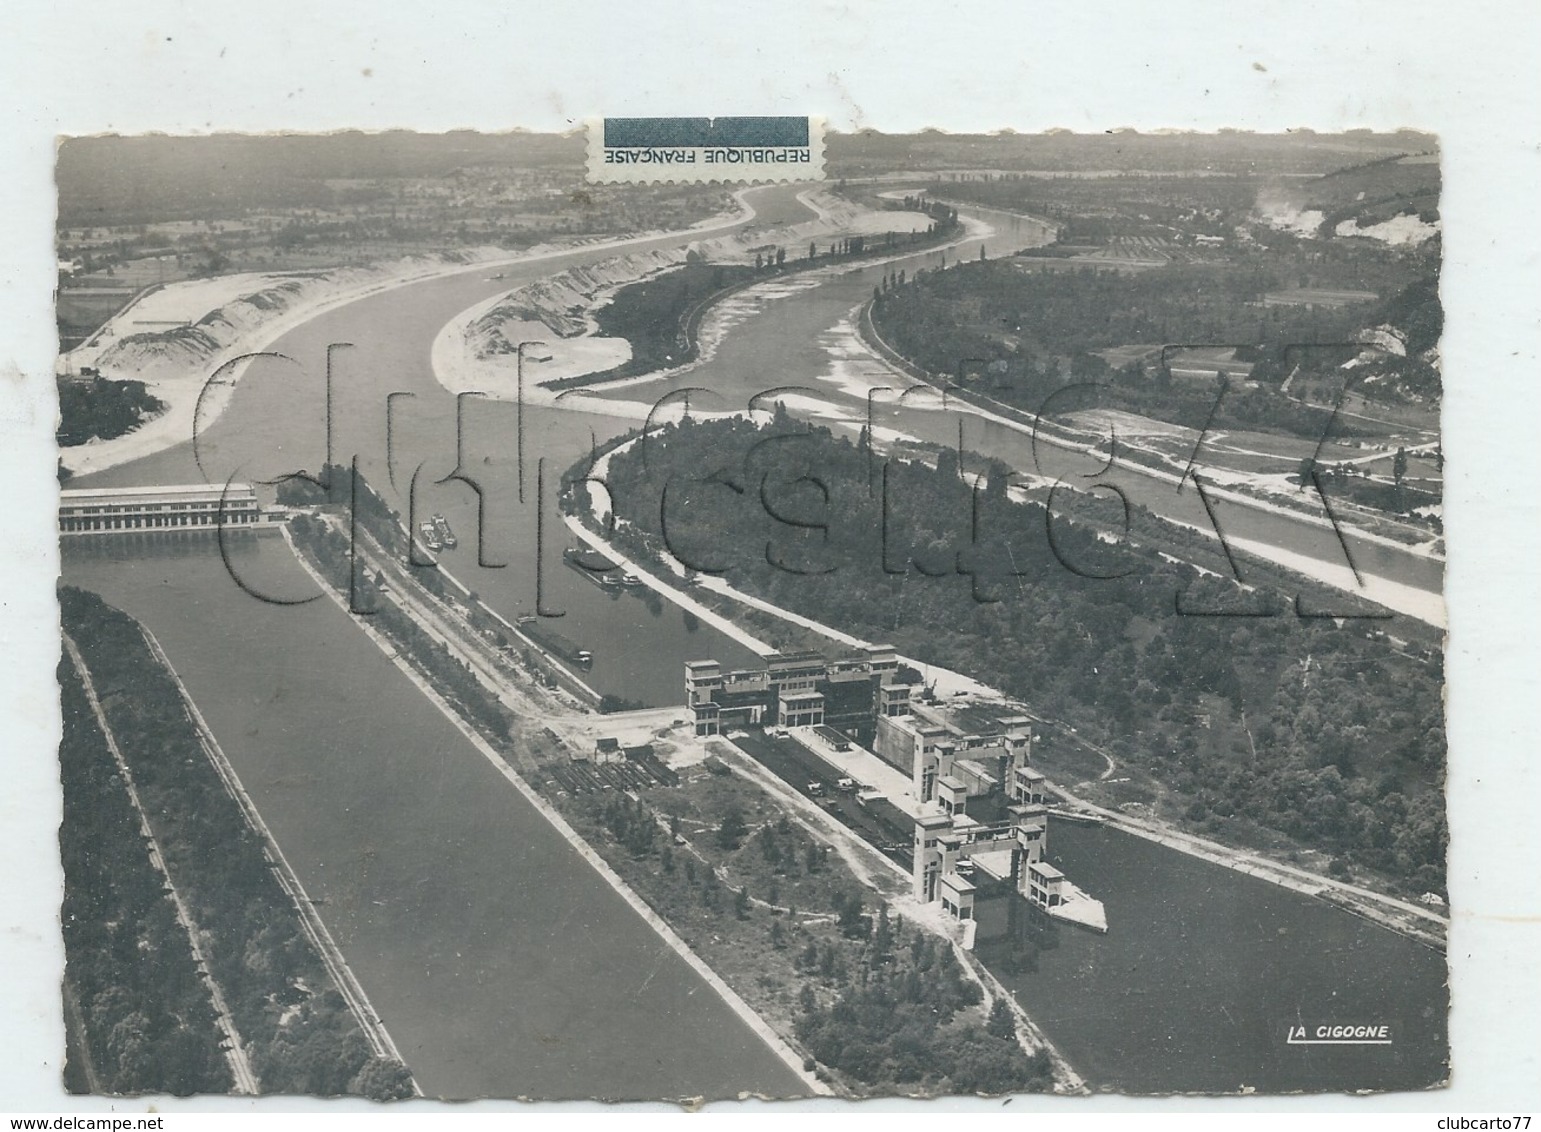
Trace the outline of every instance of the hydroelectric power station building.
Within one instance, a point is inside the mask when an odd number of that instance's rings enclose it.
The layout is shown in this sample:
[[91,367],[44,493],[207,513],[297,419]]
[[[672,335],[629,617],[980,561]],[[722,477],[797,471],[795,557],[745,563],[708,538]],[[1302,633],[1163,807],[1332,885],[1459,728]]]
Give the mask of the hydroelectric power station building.
[[256,528],[262,521],[262,512],[253,487],[248,484],[211,485],[209,484],[61,490],[59,510],[59,529],[61,536],[104,534],[207,531]]

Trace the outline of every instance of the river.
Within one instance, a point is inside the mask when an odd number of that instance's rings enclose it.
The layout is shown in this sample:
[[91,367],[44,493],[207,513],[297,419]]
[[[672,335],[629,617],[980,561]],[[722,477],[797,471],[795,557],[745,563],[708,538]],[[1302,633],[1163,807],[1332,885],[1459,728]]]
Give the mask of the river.
[[[914,383],[889,371],[855,339],[852,313],[868,300],[887,272],[929,270],[977,258],[981,249],[995,258],[1048,239],[1038,221],[970,205],[961,214],[989,226],[991,234],[967,240],[957,247],[827,274],[815,288],[766,285],[736,305],[747,309],[710,360],[675,379],[617,390],[607,395],[617,399],[656,398],[671,387],[700,386],[716,391],[723,405],[742,407],[757,393],[777,387],[804,386],[809,392],[786,394],[795,412],[854,433],[868,416],[868,390],[888,387],[872,398],[871,418],[876,429],[891,429],[911,437],[1001,459],[1019,472],[1065,478],[1072,483],[1110,484],[1157,515],[1206,531],[1214,529],[1196,492],[1120,465],[1100,473],[1105,460],[1041,443],[1035,453],[1031,436],[1016,428],[989,420],[955,403],[945,411],[938,397],[928,394],[900,395]],[[1340,542],[1330,527],[1304,522],[1300,517],[1222,500],[1215,507],[1226,539],[1254,544],[1256,554],[1272,547],[1337,570],[1348,566]],[[1352,561],[1363,575],[1436,596],[1442,589],[1443,563],[1349,533]],[[716,407],[718,401],[697,395],[702,407]]]
[[[702,1092],[797,1091],[796,1079],[682,966],[555,835],[325,601],[286,609],[241,597],[206,551],[118,562],[69,557],[66,580],[96,588],[158,634],[312,894],[326,896],[325,916],[427,1090],[449,1095]],[[1107,903],[1113,930],[1106,939],[1068,938],[1024,967],[1021,948],[980,951],[1093,1083],[1135,1089],[1324,1089],[1426,1085],[1439,1077],[1446,998],[1441,957],[1332,907],[1142,841],[1056,828],[1055,846],[1073,877]],[[730,665],[750,659],[739,645],[655,599],[606,593],[563,565],[554,481],[593,444],[635,426],[630,418],[554,408],[524,410],[522,499],[518,406],[468,398],[458,452],[456,402],[433,378],[429,352],[437,331],[464,308],[524,281],[605,253],[579,253],[491,279],[477,274],[409,285],[329,311],[282,338],[273,348],[301,363],[257,362],[200,446],[202,473],[189,444],[81,481],[120,484],[272,477],[321,464],[327,452],[325,362],[328,343],[352,343],[334,350],[331,453],[340,462],[357,455],[366,474],[402,507],[416,472],[419,515],[444,511],[461,537],[446,565],[505,616],[559,611],[558,629],[597,655],[589,680],[601,691],[661,705],[680,702],[682,661],[710,655]],[[856,268],[743,299],[744,313],[708,361],[682,377],[617,392],[615,398],[650,400],[672,386],[707,385],[736,406],[764,388],[804,384],[818,391],[813,413],[855,425],[865,413],[864,353],[851,347],[849,317],[885,270],[942,262],[930,251],[891,266]],[[1275,1050],[1275,1025],[1343,1000],[1364,1011],[1392,991],[1404,1040],[1389,1071],[1362,1052]],[[1309,556],[1340,555],[1331,533],[1267,512],[1227,507],[1226,530]],[[275,597],[297,599],[314,591],[274,540],[236,563]],[[1438,564],[1366,545],[1361,569],[1437,594]],[[1135,501],[1200,525],[1195,496],[1131,472],[1120,480]],[[955,443],[959,417],[918,405],[891,407],[882,425]],[[965,445],[1024,466],[1024,436],[966,416]],[[969,208],[996,229],[984,244],[992,256],[1041,238],[1031,221]],[[751,199],[790,220],[800,209],[787,189],[762,189]],[[544,556],[536,558],[537,505],[545,518]],[[1228,1009],[1245,1033],[1221,1027]],[[978,242],[945,256],[978,255]],[[387,405],[395,416],[387,457]]]

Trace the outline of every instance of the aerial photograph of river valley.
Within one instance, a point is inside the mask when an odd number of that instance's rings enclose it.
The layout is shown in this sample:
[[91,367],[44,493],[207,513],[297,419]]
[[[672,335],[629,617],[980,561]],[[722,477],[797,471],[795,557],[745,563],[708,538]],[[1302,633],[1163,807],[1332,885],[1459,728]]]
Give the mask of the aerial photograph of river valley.
[[72,1093],[644,1100],[991,1095],[1384,1093],[1434,1089],[1448,1082],[1440,151],[1423,133],[830,133],[820,181],[599,183],[586,175],[583,133],[74,137],[58,147],[59,485],[66,1086]]

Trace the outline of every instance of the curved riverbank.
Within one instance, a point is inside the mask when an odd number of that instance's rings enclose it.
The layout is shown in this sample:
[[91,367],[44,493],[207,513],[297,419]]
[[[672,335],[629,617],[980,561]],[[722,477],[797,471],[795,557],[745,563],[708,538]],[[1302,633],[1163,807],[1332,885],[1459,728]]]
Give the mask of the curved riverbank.
[[[208,429],[224,413],[247,366],[237,359],[269,349],[278,339],[320,315],[372,295],[409,285],[504,267],[516,267],[594,250],[618,249],[671,238],[697,238],[749,224],[757,214],[747,200],[750,189],[734,193],[739,209],[676,232],[653,232],[612,239],[539,244],[519,252],[477,248],[469,261],[417,256],[372,268],[343,268],[311,277],[247,274],[252,280],[266,283],[305,278],[321,280],[307,285],[291,306],[260,305],[234,323],[222,317],[224,308],[270,288],[229,287],[230,276],[201,283],[198,292],[214,305],[187,322],[216,320],[230,329],[229,335],[210,338],[199,351],[175,353],[158,375],[141,378],[134,368],[97,357],[105,348],[84,356],[79,349],[66,356],[72,365],[101,363],[116,376],[144,379],[150,392],[168,406],[162,413],[123,436],[62,450],[63,465],[74,475],[88,475],[146,457],[188,441],[196,429]],[[94,334],[91,342],[113,337],[119,350],[130,335],[118,334],[118,323],[126,327],[137,302],[152,294],[148,289]],[[195,297],[180,301],[182,306],[203,304]],[[154,293],[162,295],[171,288],[158,288]]]
[[[1431,909],[1123,812],[1096,808],[1106,823],[1088,831],[1056,819],[1050,853],[1106,905],[1114,933],[1109,937],[1043,926],[1023,910],[1010,914],[999,901],[979,921],[978,957],[1038,1028],[1094,1087],[1151,1091],[1217,1091],[1340,1088],[1355,1077],[1340,1066],[1312,1066],[1290,1056],[1276,1019],[1325,1003],[1370,1014],[1383,1003],[1388,969],[1405,970],[1425,992],[1429,1007],[1405,1018],[1409,1057],[1355,1068],[1369,1087],[1424,1087],[1436,1083],[1445,1007],[1438,971],[1447,920]],[[631,571],[667,600],[707,611],[720,628],[734,624],[732,611],[699,600],[703,579],[686,584],[684,572],[630,557],[604,537],[590,499],[588,523],[566,516],[577,537]],[[870,643],[712,580],[712,592],[846,644]],[[1381,956],[1384,967],[1335,960],[1330,969],[1312,965],[1318,941],[1326,954],[1347,956],[1361,950]],[[1230,942],[1229,908],[1257,909],[1262,925],[1246,924],[1245,945]],[[1210,1020],[1221,1010],[1238,1038],[1222,1050],[1213,1047]],[[1159,1033],[1176,1035],[1190,1073],[1166,1054],[1152,1055]],[[1149,983],[1151,969],[1176,972],[1169,989],[1204,987],[1197,995],[1160,992]],[[1133,1010],[1128,1034],[1109,1032],[1115,1002]],[[1256,982],[1287,966],[1293,979],[1263,992]],[[1226,964],[1227,978],[1204,981],[1207,962]],[[958,678],[986,699],[1005,699],[979,682]],[[1118,956],[1120,965],[1099,975],[1103,956]],[[1173,939],[1186,941],[1177,956],[1167,953]],[[1309,985],[1295,982],[1314,971],[1322,977]],[[1079,805],[1075,796],[1057,785],[1054,790]],[[1082,842],[1102,846],[1089,854]]]
[[[1312,580],[1361,597],[1442,630],[1447,625],[1443,594],[1357,570],[1353,565],[1331,563],[1259,540],[1227,536],[1225,544],[1304,575]],[[1187,477],[1116,455],[1107,458],[1099,449],[1105,439],[1054,423],[1047,428],[1031,415],[974,392],[953,386],[943,389],[961,410],[1063,451],[1092,454],[1112,467],[1179,489]],[[1428,546],[1412,546],[1377,533],[1343,525],[1324,512],[1289,507],[1209,483],[1204,490],[1211,499],[1302,524],[1389,551],[1443,564],[1443,557]],[[889,367],[893,373],[935,387],[935,381],[886,342],[871,317],[868,302],[856,323],[861,341],[873,354],[873,362]],[[1218,542],[1214,528],[1183,522],[1189,528]]]

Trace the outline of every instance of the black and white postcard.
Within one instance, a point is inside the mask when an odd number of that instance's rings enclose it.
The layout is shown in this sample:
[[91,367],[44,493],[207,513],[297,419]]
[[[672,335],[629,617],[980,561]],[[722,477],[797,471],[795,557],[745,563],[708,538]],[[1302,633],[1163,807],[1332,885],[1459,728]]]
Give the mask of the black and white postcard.
[[1447,786],[1477,766],[1447,740],[1449,613],[1446,527],[1446,404],[1489,376],[1451,363],[1447,332],[1445,188],[1464,172],[1432,121],[1331,128],[1030,129],[1012,101],[922,129],[786,97],[649,116],[646,100],[575,106],[560,127],[508,105],[500,129],[64,130],[56,148],[57,717],[58,825],[57,1052],[50,1061],[62,1097],[236,1096],[709,1102],[736,1099],[1410,1094],[1447,1088],[1464,1070],[1451,1048],[1451,964],[1461,899]]

